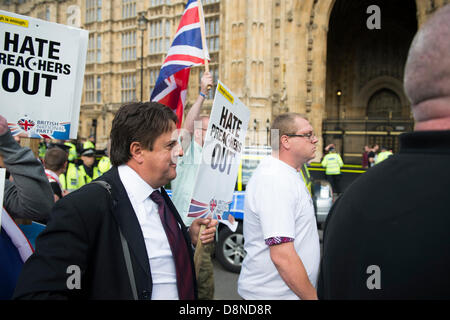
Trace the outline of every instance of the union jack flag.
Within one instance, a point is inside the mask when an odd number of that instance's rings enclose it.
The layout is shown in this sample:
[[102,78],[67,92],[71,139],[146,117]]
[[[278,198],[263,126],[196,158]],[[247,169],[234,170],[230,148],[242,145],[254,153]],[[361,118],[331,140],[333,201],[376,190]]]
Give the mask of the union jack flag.
[[23,118],[19,120],[17,124],[19,125],[21,129],[22,129],[26,132],[30,130],[35,124],[36,123],[32,120],[27,119]]
[[232,224],[228,219],[229,215],[230,215],[229,208],[231,201],[227,202],[222,201],[214,199],[211,199],[209,203],[203,203],[194,199],[191,199],[190,207],[189,208],[188,217],[197,218],[206,218],[211,215],[213,219],[215,219],[222,223],[226,225],[230,228],[232,232],[235,232],[237,227],[237,223]]
[[186,6],[170,49],[162,66],[150,99],[151,101],[155,101],[163,104],[169,107],[177,114],[178,118],[177,128],[181,126],[182,117],[186,100],[188,80],[189,80],[190,67],[203,64],[205,57],[209,60],[209,56],[207,48],[203,51],[200,23],[199,7],[198,0],[189,0]]

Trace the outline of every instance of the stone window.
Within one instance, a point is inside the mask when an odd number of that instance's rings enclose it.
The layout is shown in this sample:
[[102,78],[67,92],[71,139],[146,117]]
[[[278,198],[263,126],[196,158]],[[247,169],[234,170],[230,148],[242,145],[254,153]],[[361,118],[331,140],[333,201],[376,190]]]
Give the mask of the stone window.
[[217,17],[218,18],[213,18],[205,19],[205,25],[206,41],[208,49],[210,52],[219,51],[219,18]]
[[126,32],[122,33],[122,61],[132,61],[136,59],[136,31],[128,31],[130,32]]
[[134,74],[129,74],[127,75],[123,75],[121,79],[121,102],[124,103],[128,102],[137,101],[136,98],[136,75]]
[[88,63],[101,62],[101,35],[90,34],[89,36],[86,61]]
[[158,21],[154,21],[150,22],[149,35],[149,53],[151,54],[166,53],[170,47],[170,43],[171,29],[170,22],[167,20],[162,20]]
[[131,18],[136,16],[136,1],[134,0],[122,0],[122,18],[127,19],[127,18]]
[[102,0],[86,0],[86,23],[89,23],[97,21],[101,21],[102,17],[101,11],[102,9]]

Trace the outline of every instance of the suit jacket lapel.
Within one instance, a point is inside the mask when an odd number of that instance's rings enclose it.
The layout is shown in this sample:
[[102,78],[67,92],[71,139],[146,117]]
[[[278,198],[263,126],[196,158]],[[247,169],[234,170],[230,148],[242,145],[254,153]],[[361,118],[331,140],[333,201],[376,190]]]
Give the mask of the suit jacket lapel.
[[116,202],[116,204],[113,210],[113,214],[116,220],[119,225],[124,236],[127,241],[130,248],[145,273],[150,276],[150,269],[149,260],[141,227],[125,189],[120,179],[117,168],[113,167],[109,172],[104,174],[101,178],[110,183],[112,190],[112,194]]

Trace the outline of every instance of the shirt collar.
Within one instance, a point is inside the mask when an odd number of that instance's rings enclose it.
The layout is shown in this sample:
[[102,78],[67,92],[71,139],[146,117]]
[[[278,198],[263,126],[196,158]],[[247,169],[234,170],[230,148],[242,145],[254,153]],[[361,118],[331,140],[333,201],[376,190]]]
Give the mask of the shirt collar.
[[119,175],[120,178],[129,196],[133,197],[137,202],[142,202],[150,196],[153,191],[158,190],[160,191],[160,188],[154,189],[139,176],[138,173],[125,164],[118,167]]
[[297,175],[298,173],[297,169],[294,168],[285,162],[281,160],[280,159],[273,156],[267,156],[271,158],[273,162],[278,164],[280,167],[285,168],[285,170],[293,174]]

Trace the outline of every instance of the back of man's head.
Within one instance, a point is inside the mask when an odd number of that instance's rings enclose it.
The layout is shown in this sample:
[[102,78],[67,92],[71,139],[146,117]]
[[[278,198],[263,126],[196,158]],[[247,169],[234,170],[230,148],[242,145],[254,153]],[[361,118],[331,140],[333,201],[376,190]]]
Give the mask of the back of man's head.
[[412,105],[412,109],[415,119],[419,122],[448,117],[450,116],[450,60],[449,56],[450,50],[450,4],[439,10],[420,28],[411,45],[405,68],[404,83],[406,93]]
[[155,140],[162,134],[170,130],[173,124],[177,122],[177,115],[168,107],[156,102],[141,103],[137,102],[122,106],[117,112],[113,121],[110,137],[111,142],[110,155],[111,162],[114,166],[118,166],[127,163],[131,157],[130,146],[133,142],[140,142],[145,149],[152,150]]
[[68,153],[60,148],[55,147],[50,149],[46,152],[44,160],[44,164],[45,168],[55,172],[64,168],[64,166],[68,158]]

